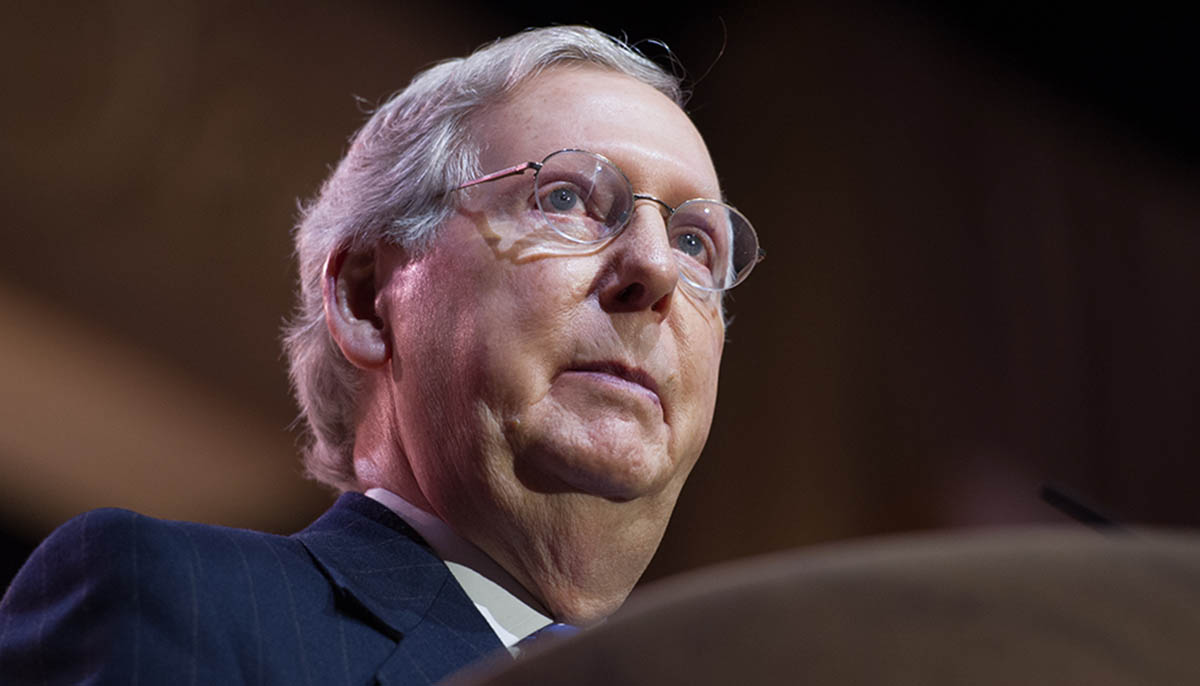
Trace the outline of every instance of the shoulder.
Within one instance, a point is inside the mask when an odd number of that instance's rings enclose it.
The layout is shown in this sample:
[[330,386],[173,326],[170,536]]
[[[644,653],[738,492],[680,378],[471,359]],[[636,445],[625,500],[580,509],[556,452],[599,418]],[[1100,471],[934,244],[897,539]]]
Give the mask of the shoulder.
[[271,561],[281,564],[304,562],[303,548],[288,538],[260,532],[187,522],[162,520],[121,509],[99,509],[79,515],[58,528],[34,552],[13,583],[13,589],[18,591],[32,585],[43,587],[48,581],[65,580],[78,576],[88,578],[93,586],[116,582],[128,583],[152,592],[157,585],[174,585],[193,577],[197,580],[213,574],[224,577],[244,572],[246,566]]
[[[102,509],[82,514],[61,526],[35,550],[0,602],[0,674],[52,675],[51,680],[71,681],[86,674],[139,672],[150,676],[179,671],[181,665],[196,665],[198,657],[212,664],[236,653],[238,636],[248,636],[262,629],[257,605],[270,605],[270,594],[281,592],[278,580],[285,577],[320,588],[319,577],[301,544],[281,536],[209,525],[161,520],[120,509]],[[210,628],[220,626],[224,636],[215,639]],[[220,614],[220,622],[208,621]]]

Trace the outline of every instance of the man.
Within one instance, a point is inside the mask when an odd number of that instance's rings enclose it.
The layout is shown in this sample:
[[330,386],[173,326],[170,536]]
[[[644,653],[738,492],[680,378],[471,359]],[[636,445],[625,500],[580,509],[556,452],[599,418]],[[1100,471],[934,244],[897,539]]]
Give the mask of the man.
[[703,140],[682,110],[678,81],[619,42],[588,28],[560,27],[523,33],[430,69],[373,114],[307,211],[295,233],[302,288],[299,311],[287,337],[293,381],[312,433],[308,471],[345,494],[321,519],[292,538],[154,519],[115,509],[84,514],[63,526],[34,553],[0,606],[0,672],[8,683],[369,683],[430,683],[485,655],[508,648],[552,622],[584,626],[615,611],[649,563],[684,481],[705,443],[713,412],[724,333],[721,293],[744,279],[759,255],[750,223],[726,204]]

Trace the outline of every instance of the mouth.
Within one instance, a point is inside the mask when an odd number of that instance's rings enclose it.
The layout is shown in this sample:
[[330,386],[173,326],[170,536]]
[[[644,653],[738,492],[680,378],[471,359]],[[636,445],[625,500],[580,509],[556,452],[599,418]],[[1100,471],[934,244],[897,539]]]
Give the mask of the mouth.
[[657,404],[661,405],[657,382],[648,372],[636,367],[631,367],[616,361],[598,361],[594,362],[576,363],[564,371],[568,372],[605,375],[638,386],[649,393]]

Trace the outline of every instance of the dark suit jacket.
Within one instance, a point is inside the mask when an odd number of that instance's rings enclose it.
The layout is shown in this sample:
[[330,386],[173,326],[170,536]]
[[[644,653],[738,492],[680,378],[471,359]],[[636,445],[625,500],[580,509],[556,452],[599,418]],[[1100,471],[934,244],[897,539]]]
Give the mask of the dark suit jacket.
[[191,523],[161,521],[123,510],[97,510],[74,518],[51,535],[33,554],[0,603],[0,684],[313,684],[428,684],[485,655],[503,650],[500,642],[447,569],[415,532],[387,508],[361,494],[349,493],[306,530],[289,537]]

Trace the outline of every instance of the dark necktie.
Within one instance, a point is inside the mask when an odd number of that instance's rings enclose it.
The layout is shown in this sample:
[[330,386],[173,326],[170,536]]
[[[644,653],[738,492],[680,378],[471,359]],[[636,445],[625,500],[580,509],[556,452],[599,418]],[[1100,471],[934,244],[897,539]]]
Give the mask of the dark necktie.
[[515,646],[518,650],[518,655],[523,654],[534,646],[543,647],[580,632],[579,628],[568,624],[555,622],[548,625],[536,631],[519,641]]

